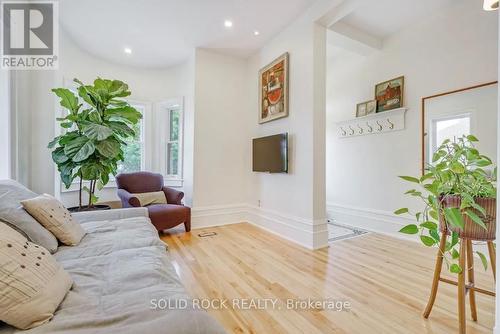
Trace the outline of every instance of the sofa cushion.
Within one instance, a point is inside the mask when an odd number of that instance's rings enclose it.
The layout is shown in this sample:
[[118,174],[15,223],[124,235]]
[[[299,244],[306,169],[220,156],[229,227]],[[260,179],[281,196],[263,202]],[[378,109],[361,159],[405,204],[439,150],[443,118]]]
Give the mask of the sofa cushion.
[[73,218],[70,212],[66,209],[62,203],[55,198],[47,194],[43,195],[21,201],[21,203],[26,210],[42,225],[52,233],[56,238],[60,240],[63,244],[73,246],[78,244],[85,234],[85,232],[81,226]]
[[68,273],[60,266],[46,249],[30,242],[20,234],[4,224],[0,224],[0,281],[1,296],[0,301],[0,320],[20,329],[29,329],[40,325],[50,320],[61,302],[71,287],[72,281]]
[[57,250],[58,242],[54,235],[46,229],[24,210],[20,203],[23,200],[29,199],[38,196],[37,194],[32,192],[17,182],[10,180],[0,180],[0,220],[5,221],[24,233],[31,242],[42,246],[53,253]]

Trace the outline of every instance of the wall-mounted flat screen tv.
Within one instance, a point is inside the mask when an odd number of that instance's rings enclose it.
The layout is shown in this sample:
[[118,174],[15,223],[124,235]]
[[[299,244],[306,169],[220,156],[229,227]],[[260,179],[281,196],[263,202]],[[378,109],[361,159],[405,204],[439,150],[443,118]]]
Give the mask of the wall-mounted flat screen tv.
[[283,173],[288,173],[288,133],[283,133],[275,135],[253,139],[253,171],[256,172]]

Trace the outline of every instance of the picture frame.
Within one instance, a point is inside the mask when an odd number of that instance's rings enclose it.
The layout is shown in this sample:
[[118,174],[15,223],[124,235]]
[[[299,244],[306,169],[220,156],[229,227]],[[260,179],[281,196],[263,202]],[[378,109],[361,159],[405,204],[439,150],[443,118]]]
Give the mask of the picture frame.
[[356,104],[356,117],[361,117],[376,113],[377,101],[375,100],[370,100]]
[[356,117],[361,117],[366,116],[366,102],[361,102],[363,103],[358,103],[356,106]]
[[376,111],[377,113],[403,107],[404,105],[404,76],[400,76],[377,84],[375,86],[375,99],[377,102],[377,106]]
[[288,116],[289,114],[288,98],[289,94],[289,53],[286,52],[261,69],[259,72],[259,109],[258,122],[261,124]]

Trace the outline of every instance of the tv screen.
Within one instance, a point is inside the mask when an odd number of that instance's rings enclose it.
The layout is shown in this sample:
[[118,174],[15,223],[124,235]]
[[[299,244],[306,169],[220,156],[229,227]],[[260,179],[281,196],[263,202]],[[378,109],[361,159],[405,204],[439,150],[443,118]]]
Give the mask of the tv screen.
[[288,173],[288,133],[284,133],[275,135],[253,139],[253,171],[255,172]]

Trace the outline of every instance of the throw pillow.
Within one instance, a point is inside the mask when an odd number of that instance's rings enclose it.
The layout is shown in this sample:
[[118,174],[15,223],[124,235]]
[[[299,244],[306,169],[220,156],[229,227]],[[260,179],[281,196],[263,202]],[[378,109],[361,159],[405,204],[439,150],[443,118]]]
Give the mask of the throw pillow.
[[54,235],[37,222],[37,221],[24,210],[20,202],[23,200],[30,199],[38,196],[38,195],[15,181],[11,180],[0,180],[0,220],[5,222],[13,226],[17,229],[22,231],[27,237],[32,242],[42,246],[53,253],[57,250],[58,244],[57,240]]
[[148,205],[157,204],[167,204],[167,202],[165,194],[163,191],[158,191],[158,192],[138,193],[131,194],[139,200],[141,206],[143,207]]
[[70,212],[64,207],[62,203],[55,198],[47,194],[45,194],[35,198],[22,201],[21,203],[26,210],[42,225],[58,238],[63,244],[73,246],[79,244],[85,233],[81,225],[74,220]]
[[68,273],[60,266],[49,252],[43,247],[30,242],[16,231],[4,224],[0,224],[0,268],[2,268],[0,278],[0,289],[1,293],[0,304],[0,320],[19,329],[27,329],[35,327],[49,321],[71,287],[73,282]]

